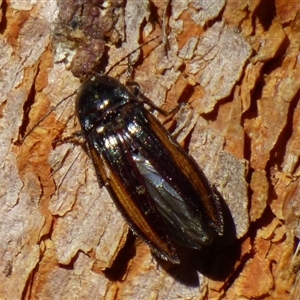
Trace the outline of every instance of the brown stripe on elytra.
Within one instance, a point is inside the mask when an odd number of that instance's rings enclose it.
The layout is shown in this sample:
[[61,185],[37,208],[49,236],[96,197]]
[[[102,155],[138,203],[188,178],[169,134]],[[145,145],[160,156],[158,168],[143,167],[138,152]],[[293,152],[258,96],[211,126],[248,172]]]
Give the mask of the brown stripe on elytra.
[[[129,194],[126,188],[123,184],[122,180],[115,174],[113,170],[109,170],[109,175],[106,169],[110,166],[101,158],[96,149],[89,145],[89,151],[100,183],[105,185],[109,190],[111,194],[113,194],[115,202],[117,203],[121,212],[132,225],[137,233],[139,233],[143,239],[155,249],[159,249],[163,251],[168,256],[167,258],[175,263],[179,262],[173,246],[166,241],[162,239],[159,235],[149,223],[149,222],[145,217],[144,212],[141,211],[134,201],[134,200]],[[163,253],[157,253],[161,255]]]
[[[218,199],[212,199],[212,197],[217,197],[214,195],[212,195],[213,190],[206,178],[202,170],[199,169],[195,161],[188,154],[183,151],[175,141],[170,140],[170,136],[167,131],[150,112],[147,112],[147,116],[150,126],[152,130],[157,136],[167,152],[169,152],[170,156],[173,158],[174,162],[191,184],[199,196],[201,194],[201,200],[204,206],[205,211],[208,216],[214,223],[219,234],[222,234],[223,230],[222,216],[220,214],[220,207],[221,205],[218,201]],[[203,175],[200,179],[199,173]],[[215,202],[212,206],[212,200]]]

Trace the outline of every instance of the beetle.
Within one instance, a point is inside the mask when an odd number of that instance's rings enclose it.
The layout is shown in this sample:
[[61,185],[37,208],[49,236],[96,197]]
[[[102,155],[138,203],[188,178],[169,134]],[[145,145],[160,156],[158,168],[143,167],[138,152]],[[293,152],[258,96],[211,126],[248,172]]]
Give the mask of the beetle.
[[217,235],[223,235],[224,224],[220,198],[215,187],[211,185],[201,169],[192,157],[188,155],[159,121],[144,105],[145,100],[114,78],[107,75],[95,75],[82,83],[76,98],[76,113],[81,126],[81,132],[94,165],[99,184],[107,188],[115,204],[131,228],[158,256],[175,264],[180,264],[176,243],[189,248],[200,249],[205,245],[210,245]]

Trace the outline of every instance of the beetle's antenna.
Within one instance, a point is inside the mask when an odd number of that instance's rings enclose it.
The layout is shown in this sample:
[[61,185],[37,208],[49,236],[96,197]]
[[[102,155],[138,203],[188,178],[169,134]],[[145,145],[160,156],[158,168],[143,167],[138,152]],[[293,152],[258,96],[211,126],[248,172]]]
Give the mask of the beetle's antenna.
[[77,90],[72,93],[72,94],[67,96],[61,100],[53,107],[44,115],[42,117],[30,130],[26,133],[19,143],[22,144],[24,141],[34,130],[40,124],[55,110],[65,101],[69,98],[73,96],[77,93]]
[[[61,105],[64,101],[73,96],[77,93],[77,90],[70,95],[64,98],[59,102],[44,115],[30,130],[26,133],[22,139],[17,142],[20,144],[22,144],[27,137],[31,134],[36,127],[40,124],[55,110]],[[106,73],[107,74],[108,74],[117,66],[124,60],[128,58],[134,53],[146,45],[155,40],[160,36],[158,34],[157,36],[142,44],[138,47],[129,53],[117,62],[110,67]]]
[[146,45],[155,40],[160,36],[158,35],[148,41],[142,44],[138,47],[126,55],[122,57],[122,59],[118,61],[110,67],[106,73],[108,75],[114,68],[120,64],[120,62],[121,62],[128,58],[134,53],[142,48]]

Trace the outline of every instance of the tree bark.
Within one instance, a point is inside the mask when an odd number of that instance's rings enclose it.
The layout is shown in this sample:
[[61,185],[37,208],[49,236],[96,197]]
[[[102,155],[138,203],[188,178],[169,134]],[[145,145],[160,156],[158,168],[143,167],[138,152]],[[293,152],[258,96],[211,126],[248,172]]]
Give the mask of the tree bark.
[[[77,2],[37,1],[36,5],[26,1],[1,1],[0,45],[1,140],[0,144],[2,159],[0,192],[1,198],[0,299],[254,299],[300,299],[298,242],[300,237],[299,136],[300,127],[299,78],[300,3],[284,1],[167,1],[127,1],[126,6],[120,1],[110,0],[106,6],[88,8],[85,3],[81,11],[94,18],[88,25],[98,22],[96,17],[101,9],[99,25],[82,28],[83,16],[70,13]],[[142,93],[166,111],[182,102],[186,103],[172,119],[158,116],[194,158],[223,197],[234,224],[235,236],[214,247],[212,253],[200,254],[193,252],[179,267],[157,259],[143,242],[135,239],[112,202],[105,188],[99,188],[92,164],[82,146],[62,140],[80,129],[74,114],[74,99],[81,79],[96,71],[94,67],[100,65],[101,72],[117,63],[110,75],[126,80],[127,61],[119,61],[155,36],[159,37],[135,51],[131,60],[133,67],[133,78],[140,86]]]

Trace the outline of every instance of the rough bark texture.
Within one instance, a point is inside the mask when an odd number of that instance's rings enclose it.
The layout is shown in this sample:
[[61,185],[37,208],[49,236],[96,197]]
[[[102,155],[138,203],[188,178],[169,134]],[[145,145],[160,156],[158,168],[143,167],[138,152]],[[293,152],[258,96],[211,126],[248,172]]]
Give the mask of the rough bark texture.
[[[255,299],[300,299],[299,261],[300,217],[299,153],[300,145],[300,82],[299,77],[300,3],[285,0],[227,1],[156,0],[148,1],[127,0],[125,7],[122,1],[81,1],[78,7],[78,1],[12,1],[1,1],[0,22],[0,136],[1,159],[0,210],[0,299],[7,299]],[[172,127],[177,138],[197,161],[209,179],[220,191],[232,215],[236,238],[205,255],[195,252],[179,267],[156,259],[145,244],[133,238],[104,188],[99,188],[90,160],[82,147],[69,143],[56,143],[58,139],[69,136],[80,128],[74,114],[74,95],[81,82],[72,73],[79,77],[114,64],[145,41],[160,36],[134,53],[134,80],[140,84],[142,93],[167,110],[182,102],[188,103],[176,114]],[[126,78],[124,61],[112,70],[112,75]],[[87,26],[83,27],[84,16],[92,16]],[[62,100],[66,99],[55,110],[50,109]],[[85,2],[95,6],[86,9]],[[101,15],[102,21],[93,26]]]

